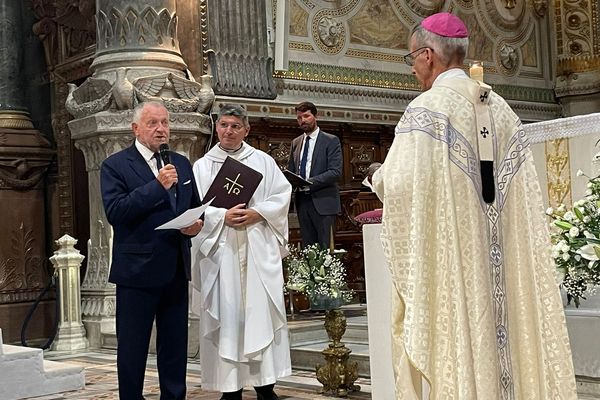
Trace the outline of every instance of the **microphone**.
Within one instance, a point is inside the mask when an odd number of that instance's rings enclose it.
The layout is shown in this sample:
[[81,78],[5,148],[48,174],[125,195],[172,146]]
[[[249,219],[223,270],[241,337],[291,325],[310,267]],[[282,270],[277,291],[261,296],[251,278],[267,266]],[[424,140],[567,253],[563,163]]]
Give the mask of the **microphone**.
[[160,156],[163,166],[170,164],[169,145],[165,143],[161,143],[159,147],[159,152]]

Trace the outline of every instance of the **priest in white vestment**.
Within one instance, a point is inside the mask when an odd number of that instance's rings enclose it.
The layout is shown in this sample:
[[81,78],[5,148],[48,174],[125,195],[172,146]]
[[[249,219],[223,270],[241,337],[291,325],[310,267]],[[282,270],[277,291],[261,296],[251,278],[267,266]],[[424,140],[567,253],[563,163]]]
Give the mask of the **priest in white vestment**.
[[468,45],[468,29],[458,17],[443,12],[425,18],[411,36],[410,53],[405,58],[425,91],[410,103],[396,127],[394,141],[382,167],[373,174],[372,183],[383,204],[382,242],[393,278],[393,353],[397,399],[512,399],[559,400],[576,399],[575,379],[563,308],[550,251],[548,223],[545,219],[540,188],[528,142],[518,118],[503,99],[483,83],[470,79],[462,69]]
[[203,389],[223,391],[223,399],[241,399],[243,387],[254,386],[259,400],[277,399],[272,387],[278,378],[291,375],[291,365],[287,323],[283,294],[282,251],[288,241],[288,212],[292,188],[271,156],[243,142],[250,129],[245,110],[237,105],[224,105],[220,110],[216,128],[220,142],[194,164],[193,168],[199,192],[203,198],[225,160],[229,156],[261,173],[263,177],[249,203],[238,205],[228,210],[210,206],[204,214],[204,227],[193,241],[192,256],[192,299],[193,309],[200,317],[200,355]]

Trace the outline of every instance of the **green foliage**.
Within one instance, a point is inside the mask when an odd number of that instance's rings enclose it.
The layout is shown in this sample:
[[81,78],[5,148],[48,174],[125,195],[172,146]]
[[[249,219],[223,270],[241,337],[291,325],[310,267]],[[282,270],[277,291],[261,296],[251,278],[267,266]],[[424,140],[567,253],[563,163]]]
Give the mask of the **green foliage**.
[[323,249],[318,244],[308,246],[301,250],[292,249],[289,255],[283,260],[284,265],[287,269],[287,276],[286,289],[293,290],[305,294],[312,299],[319,297],[329,297],[333,299],[342,299],[344,303],[350,302],[354,296],[354,292],[348,288],[346,280],[346,271],[342,262],[339,257],[335,255],[331,255],[327,249]]
[[[552,253],[556,266],[562,277],[562,285],[566,291],[569,303],[572,299],[577,307],[586,295],[594,293],[600,283],[600,177],[596,177],[589,180],[585,197],[574,203],[572,208],[568,210],[562,203],[557,209],[549,208],[546,212],[553,220],[551,225],[552,229],[552,240],[553,244]],[[581,171],[577,172],[578,177],[584,175]]]

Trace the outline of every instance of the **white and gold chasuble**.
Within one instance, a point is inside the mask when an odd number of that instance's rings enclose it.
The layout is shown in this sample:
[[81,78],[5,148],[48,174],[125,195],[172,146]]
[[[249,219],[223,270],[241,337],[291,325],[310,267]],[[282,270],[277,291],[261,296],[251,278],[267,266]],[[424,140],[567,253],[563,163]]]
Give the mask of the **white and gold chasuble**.
[[419,399],[421,376],[430,386],[429,398],[442,400],[503,399],[567,400],[577,398],[573,367],[563,308],[551,258],[548,228],[545,220],[540,189],[527,139],[517,117],[501,97],[492,92],[490,99],[494,162],[495,200],[489,205],[482,200],[477,137],[473,104],[478,98],[479,84],[471,79],[453,77],[436,81],[432,88],[415,99],[409,106],[397,125],[395,139],[382,167],[373,177],[374,188],[384,204],[382,240],[395,288],[393,295],[393,350],[397,399]]

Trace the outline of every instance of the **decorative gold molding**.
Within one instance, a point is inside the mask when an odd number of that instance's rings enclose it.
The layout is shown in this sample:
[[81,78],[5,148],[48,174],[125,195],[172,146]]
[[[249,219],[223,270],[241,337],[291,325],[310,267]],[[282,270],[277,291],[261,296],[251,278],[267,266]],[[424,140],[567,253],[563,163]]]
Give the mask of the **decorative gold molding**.
[[290,41],[288,47],[289,49],[294,50],[301,51],[314,52],[314,50],[313,46],[307,43],[292,41]]
[[400,63],[404,64],[403,55],[376,52],[360,50],[356,49],[350,49],[346,52],[346,56],[365,59],[369,59],[388,62]]
[[200,35],[201,41],[202,59],[203,73],[208,73],[208,57],[207,53],[208,49],[208,7],[207,0],[200,0],[199,5]]
[[557,63],[557,76],[568,75],[575,73],[582,73],[587,72],[596,71],[600,70],[600,55],[595,55],[593,56],[589,56],[571,57],[559,59]]
[[568,207],[572,205],[571,192],[570,165],[569,162],[569,143],[567,138],[545,141],[546,168],[547,174],[547,189],[549,204],[552,208],[564,204]]
[[27,112],[10,110],[0,110],[0,128],[19,129],[33,129],[33,124]]

